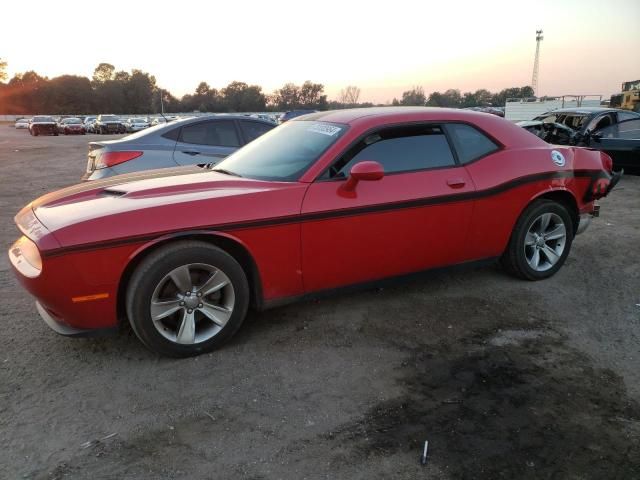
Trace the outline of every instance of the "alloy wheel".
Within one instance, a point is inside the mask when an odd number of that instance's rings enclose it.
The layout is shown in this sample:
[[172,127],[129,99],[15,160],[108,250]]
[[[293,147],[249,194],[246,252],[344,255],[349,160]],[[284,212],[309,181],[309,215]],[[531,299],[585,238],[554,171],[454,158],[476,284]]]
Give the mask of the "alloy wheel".
[[527,262],[532,269],[538,272],[543,272],[552,268],[561,258],[566,244],[567,236],[566,227],[561,217],[554,213],[543,213],[532,222],[527,231],[524,244],[525,256]]
[[156,287],[151,297],[150,310],[151,319],[156,330],[167,339],[178,344],[196,344],[209,340],[220,332],[229,320],[233,312],[235,304],[235,292],[230,279],[223,271],[211,265],[200,263],[194,263],[175,268],[162,278]]

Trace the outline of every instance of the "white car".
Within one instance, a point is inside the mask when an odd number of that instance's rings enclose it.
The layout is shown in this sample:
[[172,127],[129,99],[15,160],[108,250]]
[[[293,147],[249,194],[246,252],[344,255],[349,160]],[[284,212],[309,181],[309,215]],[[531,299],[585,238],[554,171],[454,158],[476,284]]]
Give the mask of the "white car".
[[29,125],[30,119],[26,118],[22,118],[15,121],[15,128],[18,129],[28,129],[29,127]]
[[127,132],[135,132],[146,129],[150,126],[148,119],[141,117],[137,117],[133,118],[130,118],[125,121],[125,127]]

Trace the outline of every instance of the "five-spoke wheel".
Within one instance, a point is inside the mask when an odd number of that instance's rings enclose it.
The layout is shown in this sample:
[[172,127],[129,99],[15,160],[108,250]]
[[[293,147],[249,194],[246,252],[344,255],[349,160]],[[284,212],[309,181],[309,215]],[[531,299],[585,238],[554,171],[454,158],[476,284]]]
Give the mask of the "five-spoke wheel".
[[526,259],[531,268],[539,272],[545,271],[551,268],[558,262],[562,255],[566,242],[566,226],[561,217],[554,213],[543,213],[531,223],[526,235],[524,245]]
[[503,256],[503,265],[512,273],[522,278],[533,280],[537,280],[550,277],[557,272],[564,262],[570,250],[574,232],[572,220],[567,208],[564,204],[546,199],[541,199],[533,202],[527,207],[518,220],[513,231],[506,251]]
[[190,356],[208,351],[223,343],[239,328],[246,314],[249,301],[249,289],[246,275],[240,264],[229,254],[210,244],[194,241],[184,241],[165,246],[155,251],[145,258],[135,270],[127,290],[127,315],[136,334],[152,350],[172,356]]

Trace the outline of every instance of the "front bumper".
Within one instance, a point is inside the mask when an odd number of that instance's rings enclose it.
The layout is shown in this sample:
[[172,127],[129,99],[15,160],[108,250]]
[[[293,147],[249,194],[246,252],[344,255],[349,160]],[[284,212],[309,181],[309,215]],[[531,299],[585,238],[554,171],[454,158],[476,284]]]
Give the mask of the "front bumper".
[[118,331],[118,327],[112,327],[93,329],[81,329],[70,326],[65,323],[46,310],[37,300],[35,303],[37,311],[46,324],[55,332],[63,336],[78,337],[95,337],[112,335]]

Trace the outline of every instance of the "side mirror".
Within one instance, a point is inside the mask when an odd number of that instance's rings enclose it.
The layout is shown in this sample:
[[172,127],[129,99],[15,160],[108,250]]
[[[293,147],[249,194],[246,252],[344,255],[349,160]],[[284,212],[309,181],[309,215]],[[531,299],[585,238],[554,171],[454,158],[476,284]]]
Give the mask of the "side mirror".
[[347,191],[353,191],[360,180],[361,181],[374,181],[382,179],[384,176],[384,169],[380,163],[373,161],[360,161],[351,168],[349,177],[342,188]]

